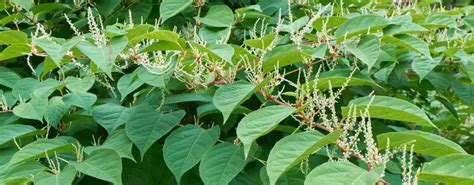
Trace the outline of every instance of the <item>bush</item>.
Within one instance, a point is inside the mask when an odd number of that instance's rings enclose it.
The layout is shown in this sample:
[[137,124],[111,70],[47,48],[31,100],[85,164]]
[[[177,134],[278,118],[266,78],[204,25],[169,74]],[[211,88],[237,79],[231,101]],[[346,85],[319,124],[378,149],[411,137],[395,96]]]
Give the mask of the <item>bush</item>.
[[474,184],[473,128],[474,124],[474,9],[470,6],[459,7],[459,3],[446,9],[440,1],[424,0],[417,3],[401,3],[395,6],[392,1],[255,0],[176,0],[96,1],[74,0],[56,1],[11,0],[0,3],[0,98],[0,184],[259,184],[414,184],[421,183]]

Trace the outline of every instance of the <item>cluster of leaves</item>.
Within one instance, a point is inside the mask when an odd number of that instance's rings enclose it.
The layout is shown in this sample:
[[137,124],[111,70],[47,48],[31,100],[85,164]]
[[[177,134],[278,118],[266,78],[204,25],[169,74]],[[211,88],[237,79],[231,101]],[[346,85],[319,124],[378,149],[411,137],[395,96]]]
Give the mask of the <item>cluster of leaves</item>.
[[50,0],[5,0],[0,3],[0,137],[0,184],[251,184],[410,184],[423,183],[474,184],[474,118],[474,7],[466,6],[446,10],[441,1],[430,0],[394,5],[391,0],[370,1],[366,0],[329,1],[325,0],[244,0],[240,1],[200,0],[126,0]]

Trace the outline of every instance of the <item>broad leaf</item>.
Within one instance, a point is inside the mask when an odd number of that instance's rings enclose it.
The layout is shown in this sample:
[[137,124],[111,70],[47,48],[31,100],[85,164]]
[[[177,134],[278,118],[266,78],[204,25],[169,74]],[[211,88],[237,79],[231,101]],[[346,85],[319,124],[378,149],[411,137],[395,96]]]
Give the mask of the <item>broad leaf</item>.
[[[349,106],[354,105],[356,110],[356,116],[360,116],[363,111],[368,105],[371,102],[368,108],[369,113],[371,118],[376,118],[399,121],[415,123],[420,124],[426,126],[437,128],[426,115],[421,109],[407,101],[396,98],[384,96],[378,96],[372,97],[368,96],[369,97],[364,97],[353,100],[349,103]],[[348,116],[349,112],[349,107],[344,107],[342,109],[344,116]],[[370,101],[373,98],[372,102]]]
[[273,33],[269,34],[257,39],[248,39],[244,41],[244,44],[248,46],[260,49],[265,49],[272,43],[276,36],[276,33]]
[[103,149],[97,150],[92,152],[91,154],[87,156],[83,162],[77,162],[73,161],[69,163],[74,166],[78,171],[87,175],[103,180],[113,183],[115,185],[121,185],[122,183],[121,172],[122,174],[122,164],[120,156],[114,151],[109,149]]
[[236,82],[232,84],[221,86],[216,92],[213,98],[213,103],[218,110],[222,112],[224,119],[223,123],[225,123],[233,111],[241,104],[246,100],[250,98],[253,93],[257,90],[257,86],[252,84]]
[[381,16],[375,15],[362,15],[353,18],[345,22],[341,25],[337,29],[334,34],[338,42],[339,42],[357,35],[361,34],[366,33],[370,30],[371,31],[375,31],[381,29],[390,24],[388,20]]
[[391,36],[383,36],[383,40],[388,43],[391,43],[412,50],[414,50],[426,56],[427,57],[431,57],[430,50],[426,42],[416,37],[409,35],[403,34],[399,34],[401,35]]
[[423,167],[421,172],[418,176],[419,180],[424,180],[432,182],[448,184],[469,185],[474,183],[474,156],[471,155],[453,154],[434,159],[433,161],[426,163]]
[[329,87],[336,88],[341,87],[346,84],[348,86],[371,86],[381,88],[383,88],[379,85],[369,77],[359,72],[354,72],[351,77],[352,71],[347,69],[337,69],[335,70],[328,71],[320,74],[316,82],[313,80],[306,83],[302,85],[302,88],[315,88],[315,86],[321,91],[325,91],[329,89]]
[[63,95],[63,100],[66,104],[76,106],[82,108],[86,110],[90,110],[97,99],[97,96],[93,94],[85,92],[81,92],[77,93],[70,93],[64,96]]
[[182,110],[164,114],[159,112],[154,111],[153,108],[134,108],[138,110],[132,110],[132,114],[130,117],[129,122],[125,125],[126,134],[138,148],[142,157],[143,157],[145,153],[151,146],[156,141],[169,132],[173,128],[178,125],[186,113]]
[[123,101],[126,97],[126,96],[134,91],[144,84],[144,82],[138,78],[138,75],[134,73],[130,74],[123,75],[118,81],[117,84],[117,88],[121,96],[121,101]]
[[70,107],[63,101],[61,97],[57,96],[50,99],[46,110],[44,115],[44,119],[45,119],[47,123],[55,128],[58,128],[59,123],[64,115],[67,113]]
[[2,66],[0,66],[0,85],[7,86],[5,87],[13,88],[16,83],[20,80],[21,80],[21,77],[12,70],[8,68],[6,68]]
[[167,166],[175,176],[177,182],[180,182],[182,175],[196,165],[207,151],[212,148],[216,141],[218,140],[220,132],[219,127],[214,127],[210,129],[206,130],[200,127],[192,125],[187,125],[178,129],[177,129],[170,134],[165,141],[163,148],[163,156]]
[[0,126],[0,133],[2,133],[0,136],[0,146],[14,139],[17,139],[23,137],[36,135],[34,134],[39,133],[37,129],[32,126],[28,125],[14,124],[9,124],[11,125],[6,125]]
[[369,71],[376,62],[379,57],[380,53],[380,42],[377,36],[371,35],[367,35],[362,37],[361,38],[357,45],[347,45],[347,49],[356,57],[368,66]]
[[32,97],[30,101],[26,103],[22,103],[13,108],[13,113],[17,116],[22,118],[29,119],[37,120],[43,122],[43,116],[45,113],[47,109],[48,104],[48,100],[47,98],[37,97]]
[[406,144],[409,146],[414,144],[414,152],[433,156],[438,157],[451,154],[467,154],[462,147],[457,144],[456,143],[445,138],[431,133],[414,130],[407,130],[409,131],[398,132],[394,132],[384,133],[377,136],[378,143],[378,147],[382,149],[386,147],[388,138],[390,141],[390,148],[398,148]]
[[49,39],[41,38],[33,40],[35,41],[32,43],[37,45],[47,53],[49,57],[53,60],[56,65],[56,66],[60,67],[62,59],[67,52],[73,47],[81,41],[82,37],[75,37],[73,38],[62,45],[59,44]]
[[160,5],[160,14],[162,22],[162,23],[169,19],[170,18],[184,10],[191,5],[193,1],[191,0],[163,0]]
[[311,59],[312,52],[311,48],[304,46],[299,46],[292,44],[287,44],[289,45],[285,45],[277,47],[266,53],[264,57],[263,66],[263,72],[268,72],[273,70],[276,68],[278,68],[297,63],[303,62],[304,59]]
[[77,171],[76,170],[73,166],[69,165],[60,170],[61,171],[57,174],[47,173],[40,174],[36,176],[35,177],[34,184],[37,185],[57,185],[72,184],[76,176]]
[[24,161],[33,160],[47,156],[45,155],[58,154],[64,152],[68,152],[73,153],[75,150],[73,145],[77,142],[75,138],[64,136],[60,136],[52,139],[41,139],[34,142],[30,143],[14,154],[10,161],[10,164],[14,164],[19,163]]
[[110,134],[116,129],[127,122],[131,116],[129,108],[125,107],[116,104],[110,103],[109,103],[97,106],[92,109],[92,115],[95,121],[100,125]]
[[207,152],[202,158],[199,168],[200,176],[203,181],[205,185],[218,185],[227,184],[244,168],[246,163],[243,149],[237,146],[230,143],[225,142],[216,145]]
[[285,172],[291,168],[298,164],[310,155],[317,150],[327,145],[336,141],[342,132],[338,131],[335,131],[327,135],[324,135],[317,131],[310,131],[298,133],[285,137],[277,142],[270,152],[267,163],[267,173],[270,180],[270,184],[274,185],[280,176]]
[[80,92],[87,92],[94,84],[95,80],[94,76],[87,76],[80,78],[69,76],[64,80],[65,84],[66,88],[67,88],[73,92],[77,93]]
[[237,135],[244,147],[245,155],[247,158],[249,153],[252,143],[260,137],[268,133],[277,127],[280,122],[293,113],[296,110],[293,108],[281,105],[276,105],[272,106],[268,106],[252,112],[244,117],[239,123],[237,129]]
[[85,152],[89,154],[93,151],[103,149],[109,149],[113,150],[119,154],[119,156],[123,158],[127,158],[133,161],[135,161],[135,160],[132,154],[132,150],[133,144],[130,139],[126,136],[125,131],[124,129],[119,129],[110,134],[103,144],[98,146],[89,146],[84,149]]
[[216,6],[211,6],[209,10],[204,17],[201,17],[197,18],[201,23],[211,27],[231,27],[233,23],[234,19],[234,16],[232,11],[228,6],[224,5],[214,5]]
[[26,44],[27,42],[27,34],[24,32],[16,30],[10,30],[6,31],[1,31],[0,34],[0,45],[21,44]]
[[379,174],[365,170],[347,161],[330,161],[318,166],[311,171],[306,178],[304,185],[311,185],[315,183],[328,184],[341,184],[364,185],[371,185],[376,184],[379,178]]
[[418,74],[420,79],[418,80],[421,82],[425,76],[429,73],[438,65],[439,61],[439,60],[424,56],[420,56],[420,57],[415,58],[412,63],[412,67],[414,71]]
[[128,42],[127,37],[113,37],[110,41],[106,46],[99,47],[92,43],[88,41],[83,41],[78,44],[77,47],[83,53],[100,69],[104,72],[112,79],[111,73],[113,67],[115,63],[115,60],[120,52],[127,46]]

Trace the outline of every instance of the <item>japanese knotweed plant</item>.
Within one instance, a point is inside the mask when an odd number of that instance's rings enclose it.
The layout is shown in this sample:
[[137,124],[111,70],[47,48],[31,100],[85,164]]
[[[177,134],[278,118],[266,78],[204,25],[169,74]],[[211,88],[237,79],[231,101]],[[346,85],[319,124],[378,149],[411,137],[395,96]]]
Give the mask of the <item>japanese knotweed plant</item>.
[[323,0],[249,0],[236,1],[220,0],[144,0],[124,1],[6,0],[0,2],[0,137],[0,184],[193,184],[219,185],[232,184],[305,184],[474,184],[473,130],[474,122],[474,12],[469,2],[425,0],[420,1],[364,0],[331,1]]

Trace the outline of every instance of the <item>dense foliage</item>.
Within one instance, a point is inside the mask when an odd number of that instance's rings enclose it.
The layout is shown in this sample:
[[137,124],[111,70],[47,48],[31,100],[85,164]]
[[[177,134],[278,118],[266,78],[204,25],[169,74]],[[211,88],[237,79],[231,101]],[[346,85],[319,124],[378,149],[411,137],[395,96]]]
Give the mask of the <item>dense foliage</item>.
[[422,0],[417,2],[384,0],[348,0],[340,1],[318,0],[125,0],[4,0],[0,4],[0,118],[0,184],[193,184],[287,184],[291,185],[306,184],[474,184],[474,70],[474,10],[467,1],[450,1]]

